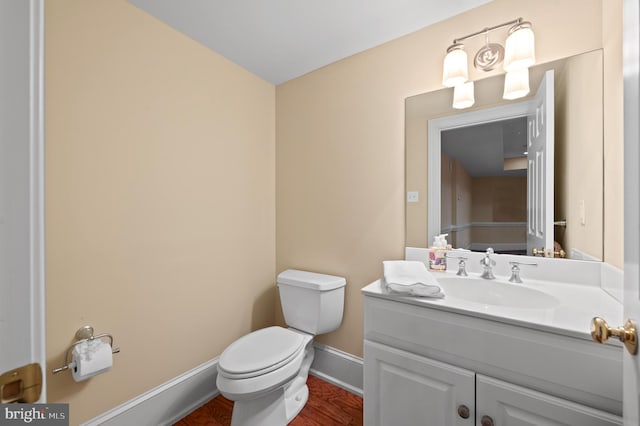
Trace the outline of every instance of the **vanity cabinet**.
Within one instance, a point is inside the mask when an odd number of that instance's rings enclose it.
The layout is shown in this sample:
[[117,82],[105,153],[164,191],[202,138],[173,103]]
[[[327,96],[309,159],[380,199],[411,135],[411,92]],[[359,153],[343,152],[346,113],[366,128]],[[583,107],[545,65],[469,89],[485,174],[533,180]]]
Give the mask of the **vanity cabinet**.
[[387,346],[365,341],[365,393],[365,426],[377,426],[396,425],[401,426],[424,425],[430,426],[515,425],[537,425],[616,426],[623,425],[619,417],[575,403],[478,374],[471,371]]
[[364,426],[413,425],[454,426],[568,425],[585,426],[622,425],[622,363],[621,348],[611,345],[596,345],[586,340],[499,322],[431,307],[409,298],[391,298],[365,292],[364,383]]

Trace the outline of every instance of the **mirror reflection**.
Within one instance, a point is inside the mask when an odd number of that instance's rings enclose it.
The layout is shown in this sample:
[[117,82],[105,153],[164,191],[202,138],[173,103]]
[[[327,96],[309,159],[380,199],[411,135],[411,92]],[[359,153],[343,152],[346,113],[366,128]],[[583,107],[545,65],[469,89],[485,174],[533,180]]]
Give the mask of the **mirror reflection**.
[[[408,201],[406,211],[406,245],[410,247],[428,247],[434,235],[446,232],[453,247],[482,251],[491,246],[498,252],[529,255],[540,244],[546,248],[555,248],[556,256],[564,255],[571,259],[601,260],[603,255],[603,90],[602,51],[598,50],[530,68],[532,94],[515,102],[501,100],[503,75],[476,81],[476,106],[461,112],[451,109],[452,89],[444,89],[415,96],[406,100],[406,190],[418,196],[418,201]],[[543,178],[538,184],[532,185],[531,172],[527,173],[527,115],[545,73],[553,69],[553,126],[551,151],[553,167],[538,176]],[[544,217],[537,218],[527,206],[536,187],[544,186],[545,178],[549,185],[550,208]],[[527,242],[527,234],[533,223],[544,223],[549,231],[547,243]]]
[[496,253],[527,254],[527,117],[524,116],[441,131],[441,174],[440,233],[447,234],[452,246],[477,251],[484,251],[491,246]]

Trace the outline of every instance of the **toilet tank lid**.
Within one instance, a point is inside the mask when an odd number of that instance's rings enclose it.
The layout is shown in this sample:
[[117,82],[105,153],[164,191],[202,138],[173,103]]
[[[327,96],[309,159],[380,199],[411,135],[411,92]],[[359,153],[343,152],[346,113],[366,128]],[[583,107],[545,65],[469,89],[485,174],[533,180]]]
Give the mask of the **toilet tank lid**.
[[280,273],[277,278],[277,283],[308,288],[319,291],[326,291],[335,289],[346,286],[346,279],[342,277],[317,273],[291,269],[289,269]]

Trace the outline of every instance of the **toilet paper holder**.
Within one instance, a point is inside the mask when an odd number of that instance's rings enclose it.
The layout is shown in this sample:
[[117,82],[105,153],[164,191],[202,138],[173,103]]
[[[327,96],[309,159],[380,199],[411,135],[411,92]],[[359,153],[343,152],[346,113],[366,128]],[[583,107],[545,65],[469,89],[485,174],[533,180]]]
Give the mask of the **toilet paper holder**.
[[112,353],[119,353],[121,349],[113,347],[113,335],[106,333],[99,334],[94,336],[94,330],[92,326],[84,326],[77,330],[75,334],[77,341],[72,344],[67,350],[65,354],[64,362],[65,364],[61,367],[53,369],[52,372],[54,374],[70,369],[72,367],[70,359],[70,355],[74,347],[82,343],[96,339],[109,338],[109,344],[112,349]]

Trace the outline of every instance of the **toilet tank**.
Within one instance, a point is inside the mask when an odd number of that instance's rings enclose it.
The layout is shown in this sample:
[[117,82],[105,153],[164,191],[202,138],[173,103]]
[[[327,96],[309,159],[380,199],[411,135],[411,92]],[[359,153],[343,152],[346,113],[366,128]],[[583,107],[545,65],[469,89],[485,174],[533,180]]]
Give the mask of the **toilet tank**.
[[278,275],[277,280],[284,317],[287,325],[296,329],[315,335],[327,333],[336,329],[340,326],[343,317],[345,278],[317,273],[290,269],[282,272]]

